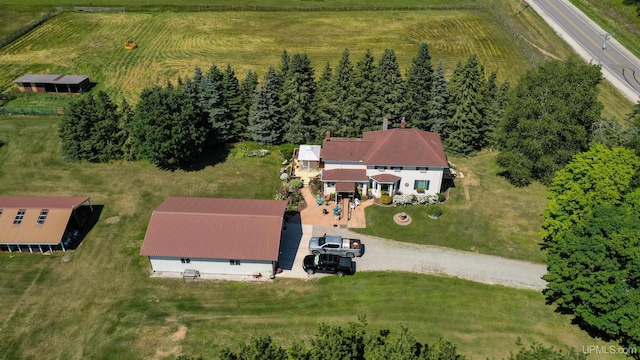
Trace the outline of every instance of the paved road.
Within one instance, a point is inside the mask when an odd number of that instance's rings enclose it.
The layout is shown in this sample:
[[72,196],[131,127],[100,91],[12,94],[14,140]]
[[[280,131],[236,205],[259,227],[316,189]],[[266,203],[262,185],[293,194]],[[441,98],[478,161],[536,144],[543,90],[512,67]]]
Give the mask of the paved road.
[[308,254],[308,241],[311,236],[319,236],[325,233],[338,234],[347,237],[356,237],[362,239],[364,246],[364,256],[355,259],[356,265],[356,272],[373,271],[401,271],[449,276],[490,284],[497,284],[510,287],[538,290],[544,289],[545,283],[541,278],[546,272],[546,266],[537,264],[481,254],[423,245],[404,243],[377,237],[360,235],[341,228],[305,225],[295,225],[289,224],[283,238],[281,265],[285,272],[277,277],[313,278],[319,275],[308,276],[302,269],[302,258]]
[[577,53],[589,62],[600,64],[602,68],[603,76],[608,80],[627,97],[634,102],[640,98],[640,60],[617,42],[614,35],[608,34],[601,28],[587,17],[567,0],[526,0],[529,6],[535,10],[560,36],[572,46]]

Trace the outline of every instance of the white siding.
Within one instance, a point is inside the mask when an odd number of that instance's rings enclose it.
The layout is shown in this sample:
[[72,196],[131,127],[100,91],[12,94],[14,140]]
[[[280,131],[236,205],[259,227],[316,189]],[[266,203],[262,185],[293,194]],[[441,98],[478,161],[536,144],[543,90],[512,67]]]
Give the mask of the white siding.
[[366,169],[366,166],[360,161],[325,161],[324,165],[324,169],[326,170],[343,169]]
[[158,257],[150,257],[151,264],[154,271],[169,272],[177,272],[181,273],[188,269],[198,270],[200,273],[207,274],[242,275],[251,275],[258,272],[265,276],[269,276],[273,270],[271,261],[261,261],[239,260],[240,265],[230,265],[230,259],[202,259],[190,258],[190,263],[182,263],[180,258]]
[[[370,165],[367,169],[367,176],[373,176],[381,174],[390,174],[401,177],[400,184],[400,189],[395,189],[400,191],[404,194],[418,194],[414,188],[414,184],[415,180],[428,180],[430,181],[428,190],[426,190],[425,194],[436,194],[440,192],[443,174],[443,168],[430,168],[426,172],[422,172],[414,167],[410,168],[404,167],[401,171],[396,171],[388,169],[384,172],[381,172]],[[373,194],[378,197],[380,196],[375,186],[372,190]],[[408,187],[404,185],[408,183]]]

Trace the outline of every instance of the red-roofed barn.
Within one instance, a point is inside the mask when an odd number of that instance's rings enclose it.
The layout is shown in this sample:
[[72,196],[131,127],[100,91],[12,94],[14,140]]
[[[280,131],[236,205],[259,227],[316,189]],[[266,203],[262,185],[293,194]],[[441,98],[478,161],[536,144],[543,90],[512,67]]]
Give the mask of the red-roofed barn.
[[321,151],[321,159],[324,164],[322,175],[325,194],[338,193],[344,196],[353,195],[357,190],[364,195],[368,191],[377,198],[384,192],[389,192],[390,196],[399,191],[405,194],[434,194],[444,191],[443,181],[450,177],[449,167],[439,134],[415,129],[399,128],[377,131],[365,132],[362,138],[331,138],[328,133],[324,140]]
[[189,273],[232,275],[275,275],[280,249],[280,240],[287,200],[269,200],[176,197],[168,197],[153,212],[141,250],[141,255],[148,256],[154,272]]

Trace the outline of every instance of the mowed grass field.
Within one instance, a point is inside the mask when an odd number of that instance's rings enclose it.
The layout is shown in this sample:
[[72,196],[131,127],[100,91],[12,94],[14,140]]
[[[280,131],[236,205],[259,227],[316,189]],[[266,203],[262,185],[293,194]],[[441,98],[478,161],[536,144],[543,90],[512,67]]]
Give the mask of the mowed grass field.
[[[335,67],[344,49],[350,49],[352,63],[357,62],[369,48],[378,60],[386,48],[394,48],[403,74],[408,69],[421,41],[429,43],[434,66],[442,59],[449,76],[458,61],[463,61],[472,53],[477,53],[487,72],[497,71],[501,81],[507,79],[513,84],[532,65],[529,57],[522,54],[522,46],[528,46],[541,59],[564,58],[572,52],[535,14],[528,13],[512,19],[513,1],[507,1],[494,8],[488,7],[476,10],[346,11],[240,11],[214,12],[82,13],[66,12],[56,16],[25,36],[0,50],[0,91],[15,88],[12,81],[26,73],[86,74],[96,85],[96,90],[105,90],[119,103],[123,98],[134,104],[142,89],[192,75],[195,65],[207,70],[213,64],[223,68],[229,63],[241,80],[250,69],[262,77],[269,66],[279,66],[282,51],[308,53],[317,75],[328,61]],[[603,116],[624,118],[633,106],[608,84],[603,84],[601,99],[606,105]],[[509,21],[519,31],[527,45],[518,45],[510,31],[506,30],[496,16]],[[43,99],[40,108],[60,107],[66,100]],[[29,98],[10,103],[9,107],[32,107],[33,99]],[[135,40],[140,47],[133,51],[124,50],[123,45],[129,39]]]
[[[432,342],[441,336],[458,344],[461,352],[475,359],[502,358],[518,348],[516,341],[519,336],[525,345],[537,341],[560,348],[607,344],[589,337],[571,324],[568,318],[553,312],[539,292],[484,285],[456,279],[401,273],[360,273],[348,278],[327,277],[316,281],[277,280],[273,282],[244,283],[217,281],[192,281],[149,279],[149,262],[139,251],[152,210],[168,195],[269,198],[278,184],[279,154],[264,158],[226,159],[224,163],[213,160],[201,170],[165,172],[145,163],[80,164],[63,162],[58,153],[58,118],[2,116],[0,120],[0,139],[9,141],[0,150],[0,195],[88,195],[101,211],[101,218],[77,250],[45,256],[36,254],[0,253],[0,326],[3,336],[0,346],[0,359],[172,359],[179,354],[212,357],[224,346],[234,346],[256,334],[269,334],[279,343],[287,345],[294,339],[307,339],[314,334],[320,321],[334,324],[355,321],[358,314],[366,312],[372,332],[384,328],[398,331],[400,323],[407,324],[420,342]],[[491,158],[477,157],[478,167]]]

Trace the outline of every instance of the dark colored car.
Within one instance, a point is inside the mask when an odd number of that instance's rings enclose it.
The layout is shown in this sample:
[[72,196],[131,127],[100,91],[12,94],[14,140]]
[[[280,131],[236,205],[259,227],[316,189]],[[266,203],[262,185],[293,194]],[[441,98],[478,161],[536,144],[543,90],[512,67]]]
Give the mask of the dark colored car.
[[308,255],[304,258],[303,265],[303,269],[309,274],[313,274],[317,272],[335,274],[340,277],[344,276],[346,274],[351,274],[354,272],[352,259],[347,257],[342,257],[338,255],[326,254],[319,254],[317,255]]

